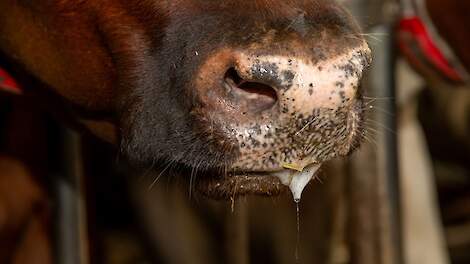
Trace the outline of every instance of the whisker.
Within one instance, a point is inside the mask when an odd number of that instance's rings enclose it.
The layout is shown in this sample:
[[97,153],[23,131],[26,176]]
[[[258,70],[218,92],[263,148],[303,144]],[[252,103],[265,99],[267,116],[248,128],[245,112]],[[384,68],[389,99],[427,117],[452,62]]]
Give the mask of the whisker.
[[322,181],[321,177],[317,176],[319,177],[315,177],[314,180],[315,180],[321,184],[324,184],[323,179]]
[[396,115],[395,114],[388,111],[380,107],[374,106],[368,106],[363,108],[360,110],[367,111],[372,111],[376,110],[380,112],[388,115],[392,117]]
[[368,41],[370,42],[372,41],[376,42],[373,45],[382,43],[383,39],[377,37],[372,35],[373,34],[361,34],[357,35],[349,34],[351,35],[347,35],[344,37],[358,40],[362,40],[361,36],[362,37],[365,37],[369,39]]
[[362,98],[367,99],[382,100],[392,100],[396,98],[392,97],[376,97],[362,96]]
[[151,191],[155,185],[161,177],[166,170],[173,164],[174,164],[174,160],[173,160],[169,162],[167,166],[163,169],[155,179],[150,186],[149,185],[148,191]]
[[376,102],[379,101],[386,100],[388,101],[393,99],[377,98],[366,98],[364,99],[368,100],[365,104],[366,106]]
[[385,33],[360,33],[357,35],[366,36],[388,36],[391,34]]
[[363,131],[365,132],[361,135],[363,139],[373,147],[373,149],[377,151],[379,147],[378,144],[378,143],[375,138],[375,135],[371,134],[370,131]]
[[368,119],[370,120],[365,121],[365,123],[370,122],[374,122],[369,124],[374,125],[376,125],[382,128],[395,135],[397,134],[396,131],[394,131],[391,129],[387,127],[379,122],[372,119]]
[[[383,134],[383,131],[381,131],[375,128],[369,126],[364,128],[367,129],[365,130],[372,132],[373,132],[376,134],[373,136],[377,137],[382,134]],[[370,123],[369,125],[371,125]]]
[[196,166],[192,167],[191,172],[190,178],[189,193],[189,198],[191,201],[192,197],[192,190],[194,181],[195,181],[197,176],[197,172],[199,168],[203,161],[201,159]]
[[317,116],[315,117],[310,121],[301,129],[297,132],[296,132],[295,136],[297,136],[301,133],[308,127],[316,121],[318,120],[318,117]]
[[383,38],[379,38],[378,36],[387,37],[390,35],[388,34],[376,33],[361,33],[363,34],[358,34],[365,37],[367,37],[378,42],[382,42],[383,40]]
[[151,165],[141,174],[139,178],[141,179],[145,179],[155,167],[156,162],[157,161],[153,160]]
[[189,200],[191,200],[192,196],[192,191],[193,179],[195,171],[195,167],[193,166],[191,169],[190,177],[189,188]]

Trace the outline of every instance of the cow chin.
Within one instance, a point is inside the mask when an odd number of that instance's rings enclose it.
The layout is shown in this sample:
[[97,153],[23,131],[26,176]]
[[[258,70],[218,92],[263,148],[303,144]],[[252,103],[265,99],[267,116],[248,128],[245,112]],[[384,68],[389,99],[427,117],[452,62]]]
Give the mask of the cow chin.
[[[301,137],[302,144],[289,141],[293,147],[279,146],[268,151],[259,151],[257,156],[240,156],[232,163],[230,168],[213,173],[200,173],[205,176],[198,176],[195,185],[198,191],[209,198],[218,199],[232,199],[238,196],[249,195],[276,196],[281,194],[288,189],[276,175],[284,171],[291,170],[288,165],[294,165],[304,168],[314,164],[320,165],[334,158],[348,155],[358,148],[363,138],[363,105],[360,99],[355,104],[346,110],[340,112],[346,115],[336,114],[344,125],[335,127],[333,132],[329,132],[331,136],[326,137],[314,144],[308,141],[316,137],[320,138],[327,133],[318,127],[323,127],[312,124],[311,120],[299,120],[301,127],[310,137]],[[292,135],[284,138],[296,139],[300,133],[298,128]],[[317,127],[316,131],[305,131],[307,124],[312,127]],[[328,119],[331,123],[331,115],[325,115]],[[322,120],[318,116],[315,120]],[[303,153],[299,157],[297,153]],[[261,147],[264,142],[260,141]],[[283,158],[275,161],[279,157]],[[317,143],[323,141],[324,143]]]

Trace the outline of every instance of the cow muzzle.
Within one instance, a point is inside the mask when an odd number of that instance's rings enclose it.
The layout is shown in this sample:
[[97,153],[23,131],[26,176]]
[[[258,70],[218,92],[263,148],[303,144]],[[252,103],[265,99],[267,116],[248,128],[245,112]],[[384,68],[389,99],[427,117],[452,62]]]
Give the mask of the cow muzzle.
[[223,50],[209,57],[201,67],[195,84],[199,105],[193,112],[213,130],[224,136],[223,144],[231,144],[231,148],[237,150],[238,156],[229,164],[229,169],[235,175],[245,175],[245,186],[250,185],[247,175],[260,176],[273,176],[286,175],[285,171],[291,169],[301,170],[313,165],[319,165],[334,157],[348,154],[357,145],[361,137],[362,115],[363,107],[359,89],[363,72],[370,62],[370,52],[367,43],[338,53],[320,60],[303,56],[280,55],[267,53],[260,54],[255,51],[245,50]]

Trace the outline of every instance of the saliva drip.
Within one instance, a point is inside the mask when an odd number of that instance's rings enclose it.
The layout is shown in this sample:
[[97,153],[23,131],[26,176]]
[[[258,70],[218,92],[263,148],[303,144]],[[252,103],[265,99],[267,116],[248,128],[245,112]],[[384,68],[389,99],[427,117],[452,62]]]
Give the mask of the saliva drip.
[[303,191],[307,185],[312,179],[322,164],[314,164],[301,169],[297,169],[297,167],[289,166],[285,165],[284,167],[290,169],[275,173],[274,175],[278,177],[283,184],[289,187],[292,193],[294,201],[296,205],[297,237],[296,243],[295,254],[296,263],[299,263],[300,259],[299,251],[300,245],[300,206],[301,196]]
[[274,175],[278,177],[283,184],[289,187],[292,193],[294,201],[297,203],[300,202],[301,196],[303,191],[307,185],[311,180],[320,167],[320,164],[314,164],[303,168],[303,171],[291,170],[286,170],[274,173]]
[[295,199],[296,206],[296,210],[297,228],[297,235],[296,244],[295,255],[296,263],[300,263],[299,249],[300,247],[300,210],[299,206],[300,202],[300,199],[296,200]]

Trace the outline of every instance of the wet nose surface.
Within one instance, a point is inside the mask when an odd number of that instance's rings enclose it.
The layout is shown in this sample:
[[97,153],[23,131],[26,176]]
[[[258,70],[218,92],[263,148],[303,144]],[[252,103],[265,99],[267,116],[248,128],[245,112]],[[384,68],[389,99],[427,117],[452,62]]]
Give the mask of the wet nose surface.
[[[227,53],[223,58],[218,58],[208,64],[213,73],[221,71],[225,73],[223,80],[223,92],[205,82],[199,83],[197,87],[206,87],[206,93],[201,99],[206,107],[205,112],[209,111],[212,119],[239,150],[239,157],[233,164],[233,169],[256,171],[275,171],[287,163],[294,163],[303,166],[324,161],[337,155],[346,154],[350,151],[358,132],[361,106],[357,99],[358,89],[364,68],[369,64],[370,54],[369,47],[365,44],[320,60],[310,60],[309,58],[274,54],[260,55],[255,52],[239,51]],[[206,75],[199,80],[208,80]]]
[[291,113],[302,114],[311,114],[314,109],[335,109],[341,106],[345,106],[350,101],[355,98],[364,67],[368,64],[367,59],[366,50],[358,48],[340,56],[326,60],[321,63],[315,64],[310,63],[302,58],[293,58],[285,56],[258,56],[242,55],[237,68],[243,78],[260,80],[271,85],[276,92],[279,100],[281,114],[287,114]]

